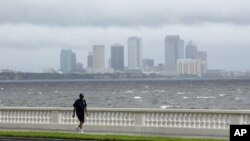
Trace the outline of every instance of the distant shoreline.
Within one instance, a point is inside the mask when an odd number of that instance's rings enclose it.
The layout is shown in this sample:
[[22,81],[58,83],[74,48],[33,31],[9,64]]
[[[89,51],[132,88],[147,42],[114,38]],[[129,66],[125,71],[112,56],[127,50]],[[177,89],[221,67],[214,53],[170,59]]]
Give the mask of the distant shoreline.
[[171,75],[166,75],[153,73],[149,74],[141,73],[107,73],[103,74],[99,73],[95,74],[83,73],[84,74],[74,73],[65,74],[55,73],[14,73],[7,72],[3,73],[0,73],[0,82],[23,82],[30,81],[28,82],[45,81],[59,81],[57,82],[66,81],[164,81],[195,80],[250,80],[250,75],[225,76],[221,75],[216,75],[208,76],[210,75],[205,75],[201,77],[190,75],[185,76]]
[[177,81],[230,81],[245,80],[250,81],[250,78],[185,78],[187,79],[179,78],[174,79],[164,78],[130,78],[122,79],[117,78],[113,79],[32,79],[14,80],[0,80],[0,83],[4,83],[27,82],[103,82],[101,81],[108,82],[113,82],[125,81],[123,82],[130,81],[174,81],[172,82]]

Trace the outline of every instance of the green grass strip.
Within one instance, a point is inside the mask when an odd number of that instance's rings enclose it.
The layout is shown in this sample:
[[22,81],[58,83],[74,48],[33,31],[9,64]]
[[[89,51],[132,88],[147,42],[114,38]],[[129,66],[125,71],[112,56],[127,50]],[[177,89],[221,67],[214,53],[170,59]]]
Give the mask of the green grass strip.
[[178,138],[158,137],[140,136],[136,136],[118,135],[114,135],[86,134],[69,133],[53,132],[47,132],[29,131],[0,131],[0,136],[9,137],[16,137],[35,138],[42,138],[61,139],[67,139],[84,140],[88,140],[107,141],[222,141],[224,140],[210,139],[202,139],[182,138]]

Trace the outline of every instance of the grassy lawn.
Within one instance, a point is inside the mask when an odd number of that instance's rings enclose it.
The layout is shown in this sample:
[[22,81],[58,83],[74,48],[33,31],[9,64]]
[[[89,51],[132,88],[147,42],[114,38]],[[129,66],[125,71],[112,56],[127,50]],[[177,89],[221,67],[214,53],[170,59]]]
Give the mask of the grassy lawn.
[[45,138],[64,139],[77,139],[88,140],[107,141],[222,141],[224,140],[208,139],[203,139],[177,138],[158,137],[140,136],[135,136],[115,135],[106,135],[88,134],[84,134],[70,133],[50,132],[43,132],[25,131],[0,131],[0,136],[11,137],[19,137]]

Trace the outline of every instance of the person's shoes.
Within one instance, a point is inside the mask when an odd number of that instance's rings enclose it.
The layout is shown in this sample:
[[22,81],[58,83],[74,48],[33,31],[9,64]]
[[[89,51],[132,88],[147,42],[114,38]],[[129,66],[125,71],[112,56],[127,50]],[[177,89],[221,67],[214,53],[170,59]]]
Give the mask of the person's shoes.
[[75,129],[78,133],[80,130],[80,128],[79,127],[75,127]]
[[83,128],[80,133],[82,134],[86,133],[83,131]]

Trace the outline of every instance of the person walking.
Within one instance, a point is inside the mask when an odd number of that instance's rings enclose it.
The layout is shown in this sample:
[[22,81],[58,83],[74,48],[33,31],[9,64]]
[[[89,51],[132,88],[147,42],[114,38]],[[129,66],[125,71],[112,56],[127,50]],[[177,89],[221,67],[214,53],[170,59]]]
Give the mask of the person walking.
[[84,94],[80,93],[79,95],[79,99],[76,100],[73,105],[74,109],[73,107],[73,114],[72,116],[74,119],[75,115],[76,114],[78,118],[80,123],[79,124],[77,128],[76,128],[79,133],[79,130],[82,134],[83,132],[83,126],[85,119],[85,112],[88,117],[87,105],[86,100],[84,98]]

